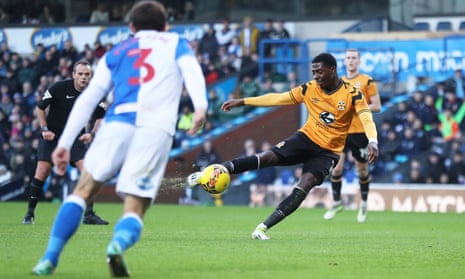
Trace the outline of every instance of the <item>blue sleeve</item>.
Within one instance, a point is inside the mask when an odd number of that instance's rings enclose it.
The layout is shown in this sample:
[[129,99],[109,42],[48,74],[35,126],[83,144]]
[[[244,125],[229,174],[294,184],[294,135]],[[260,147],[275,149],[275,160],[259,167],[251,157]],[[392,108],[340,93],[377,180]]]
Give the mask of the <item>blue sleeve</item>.
[[182,56],[184,55],[188,55],[195,56],[195,55],[187,39],[183,38],[180,38],[178,44],[176,48],[176,52],[175,56],[176,60]]

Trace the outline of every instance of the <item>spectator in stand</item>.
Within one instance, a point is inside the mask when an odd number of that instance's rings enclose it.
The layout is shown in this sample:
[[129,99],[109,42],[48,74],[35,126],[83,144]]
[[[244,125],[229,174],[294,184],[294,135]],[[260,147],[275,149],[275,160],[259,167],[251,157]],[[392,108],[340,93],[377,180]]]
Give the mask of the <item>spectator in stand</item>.
[[3,6],[4,5],[0,5],[0,24],[5,24],[10,23],[10,15],[8,14]]
[[446,80],[446,86],[450,88],[451,91],[455,93],[455,94],[459,99],[464,100],[465,96],[465,78],[461,69],[458,69],[454,71],[454,76]]
[[[293,58],[294,56],[294,51],[295,51],[292,45],[280,44],[276,46],[276,57],[279,58]],[[275,39],[283,40],[286,39],[290,39],[290,35],[289,31],[285,28],[283,19],[276,22],[275,35]],[[276,71],[279,73],[284,74],[289,72],[293,70],[292,64],[277,64],[276,67]]]
[[420,151],[418,140],[415,136],[414,130],[410,127],[406,127],[403,131],[403,137],[401,138],[400,147],[398,151],[399,154],[405,156],[407,160],[412,158],[413,156],[418,154]]
[[414,92],[411,100],[409,104],[409,110],[413,111],[415,114],[415,115],[419,116],[423,110],[426,105],[424,101],[424,92],[418,90]]
[[71,61],[72,64],[77,61],[78,53],[77,49],[74,46],[72,41],[70,40],[68,40],[64,42],[64,44],[63,49],[59,51],[59,57],[63,57],[66,58]]
[[245,53],[247,49],[250,53],[257,53],[258,49],[258,42],[260,34],[260,30],[256,27],[254,26],[252,17],[248,16],[246,16],[245,18],[244,16],[242,28],[239,34],[239,38],[242,49],[242,53]]
[[411,160],[409,168],[408,175],[406,183],[415,183],[420,184],[425,183],[425,178],[423,175],[420,162],[417,160]]
[[256,53],[252,53],[249,49],[245,49],[241,58],[241,63],[240,70],[239,79],[243,80],[243,77],[247,75],[254,79],[258,77],[258,54]]
[[31,83],[29,82],[25,82],[24,84],[23,82],[21,96],[24,103],[24,106],[26,110],[25,112],[29,115],[32,115],[36,105],[36,98],[34,89]]
[[432,141],[431,137],[428,132],[425,132],[423,123],[421,119],[417,118],[415,118],[412,124],[412,128],[419,144],[419,147],[420,151],[424,151],[429,149],[431,147]]
[[5,88],[9,88],[5,85],[2,85],[1,88],[2,93],[1,98],[0,106],[0,110],[6,114],[8,116],[10,115],[13,110],[14,104],[9,94],[5,93],[3,93],[5,89]]
[[285,28],[285,22],[282,20],[278,20],[276,23],[275,30],[276,38],[279,39],[287,39],[291,38],[289,31]]
[[209,59],[208,60],[207,69],[205,73],[204,72],[206,83],[207,85],[211,85],[217,82],[222,76],[222,75],[221,71],[217,68],[216,63],[215,63]]
[[101,2],[102,3],[98,3],[96,9],[93,10],[90,17],[89,22],[89,23],[94,24],[104,24],[109,23],[110,19],[110,15],[107,9],[105,4]]
[[445,141],[449,141],[455,139],[460,130],[460,126],[465,115],[465,102],[463,102],[459,109],[454,115],[450,109],[445,109],[441,114],[440,112],[438,116],[440,123],[440,130]]
[[216,32],[216,38],[219,45],[228,48],[231,43],[233,39],[237,34],[236,29],[232,28],[230,24],[230,20],[228,18],[224,18],[222,21],[223,26],[220,30]]
[[395,131],[400,133],[403,129],[406,122],[406,121],[408,106],[406,101],[402,101],[397,104],[397,105],[394,111],[393,116],[392,122],[394,126]]
[[[0,107],[0,143],[3,143],[4,141],[9,139],[10,135],[11,127],[11,123],[8,119],[8,117],[6,113]],[[0,164],[2,163],[0,160]]]
[[435,107],[434,103],[435,101],[433,96],[429,94],[424,96],[424,105],[418,110],[417,115],[422,121],[423,122],[425,131],[429,132],[432,128],[432,126],[436,124],[438,121],[438,112]]
[[255,97],[260,95],[261,91],[260,85],[253,79],[248,75],[244,75],[243,79],[239,85],[241,92],[241,97],[244,98]]
[[26,57],[22,60],[22,65],[20,69],[18,70],[17,79],[19,83],[29,82],[32,84],[37,85],[38,78],[36,70],[34,69],[30,59]]
[[425,178],[425,182],[429,184],[436,184],[440,183],[440,178],[442,174],[446,172],[446,170],[443,161],[442,155],[439,150],[434,150],[428,155],[427,159],[424,169]]
[[216,63],[218,59],[218,55],[219,45],[216,36],[216,31],[213,23],[210,23],[206,28],[204,33],[199,42],[198,53],[204,56],[210,60],[211,62]]
[[242,48],[239,39],[239,37],[235,36],[233,37],[232,37],[231,41],[227,48],[227,53],[232,56],[233,55],[235,55],[237,57],[241,57],[242,55]]
[[[92,53],[95,58],[100,58],[105,54],[106,50],[105,48],[100,41],[96,40],[94,43],[93,53]],[[90,62],[93,63],[93,62],[94,61]],[[93,58],[92,60],[94,60]]]
[[57,61],[54,60],[53,53],[50,49],[45,52],[44,58],[39,60],[36,66],[36,68],[38,75],[47,75],[52,76],[56,74],[57,72]]
[[218,96],[217,91],[215,87],[211,87],[208,91],[208,93],[207,97],[208,103],[207,118],[213,122],[214,123],[218,123],[219,119],[219,113],[223,100]]
[[[277,35],[273,25],[274,23],[272,19],[266,19],[264,26],[264,29],[260,31],[259,35],[258,44],[259,44],[258,48],[260,48],[260,43],[264,40],[270,40],[275,39]],[[263,53],[264,57],[268,58],[273,56],[273,44],[269,43],[268,43],[264,45]],[[272,64],[267,64],[270,65]]]
[[195,9],[194,5],[192,1],[186,1],[184,4],[184,12],[182,18],[182,20],[187,21],[191,21],[195,19]]
[[438,96],[435,103],[435,106],[438,112],[444,111],[445,109],[449,110],[454,114],[457,112],[459,108],[462,104],[462,100],[458,99],[455,93],[451,88],[450,90],[446,90],[443,96]]
[[185,144],[187,139],[188,139],[193,136],[188,135],[188,131],[193,127],[193,122],[192,122],[194,115],[193,109],[191,109],[188,105],[184,105],[181,109],[181,111],[178,117],[178,123],[177,121],[176,131],[174,139],[174,147],[184,147]]
[[401,145],[401,141],[398,137],[396,132],[393,130],[389,130],[387,133],[385,140],[384,137],[380,142],[380,150],[382,150],[382,152],[380,152],[380,160],[385,163],[387,163],[395,160],[395,157],[399,152]]
[[55,20],[53,14],[52,14],[49,6],[48,5],[44,5],[42,8],[42,13],[39,15],[38,20],[40,24],[54,24],[55,22]]
[[[246,113],[245,106],[242,106],[230,111],[226,112],[222,110],[219,110],[218,114],[218,118],[220,123],[224,123],[237,118],[238,117],[242,116]],[[227,97],[228,101],[229,100],[240,98],[241,94],[240,93],[239,87],[237,87],[234,91],[229,93]]]
[[465,178],[465,167],[464,156],[463,151],[456,151],[447,159],[446,160],[445,164],[448,177],[448,182],[451,184],[463,184],[465,181],[464,176]]
[[274,88],[273,82],[270,78],[266,78],[261,87],[261,89],[259,95],[262,95],[268,93],[274,92],[278,92],[279,91]]

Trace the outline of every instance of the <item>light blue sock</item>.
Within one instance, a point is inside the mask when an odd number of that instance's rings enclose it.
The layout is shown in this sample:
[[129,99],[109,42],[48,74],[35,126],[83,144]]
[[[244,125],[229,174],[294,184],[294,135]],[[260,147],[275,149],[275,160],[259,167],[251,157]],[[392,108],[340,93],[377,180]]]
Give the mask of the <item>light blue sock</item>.
[[130,213],[123,216],[117,223],[114,228],[114,234],[112,239],[110,243],[117,242],[123,251],[126,250],[132,246],[139,240],[141,233],[143,225],[142,221],[138,215]]
[[74,195],[70,195],[60,208],[56,216],[51,232],[49,240],[43,260],[49,259],[55,267],[57,267],[60,254],[67,242],[76,231],[80,225],[83,212],[85,208],[85,201],[81,198]]

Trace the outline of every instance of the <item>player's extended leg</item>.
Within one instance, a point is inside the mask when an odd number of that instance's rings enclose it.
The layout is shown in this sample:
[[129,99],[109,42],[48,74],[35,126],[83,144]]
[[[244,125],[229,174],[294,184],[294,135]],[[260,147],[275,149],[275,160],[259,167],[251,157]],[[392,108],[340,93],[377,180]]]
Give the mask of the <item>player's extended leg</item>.
[[107,260],[109,267],[111,276],[116,277],[130,277],[123,257],[123,253],[132,246],[139,240],[142,231],[143,223],[142,219],[151,203],[151,199],[139,197],[132,195],[126,194],[124,204],[123,217],[115,224],[113,237],[107,248]]
[[316,178],[312,173],[307,172],[302,174],[301,178],[298,183],[294,188],[290,195],[287,196],[278,206],[275,210],[264,222],[260,223],[252,233],[251,238],[261,240],[266,240],[270,239],[266,233],[266,231],[280,222],[285,218],[294,212],[301,204],[305,199],[308,194],[314,185],[318,185],[320,183],[320,179]]
[[58,265],[59,257],[66,243],[77,230],[80,224],[82,216],[86,206],[86,202],[93,200],[103,184],[104,183],[95,181],[88,172],[83,171],[76,187],[73,192],[62,205],[59,210],[54,221],[46,250],[43,256],[39,262],[33,269],[33,273],[37,275],[46,275],[51,274]]
[[[259,154],[255,154],[250,156],[236,158],[222,163],[228,170],[229,174],[238,174],[250,170],[255,170],[257,169],[276,165],[278,161],[278,157],[271,151],[266,151]],[[198,182],[201,176],[202,172],[194,172],[188,176],[187,181],[188,185],[192,187],[198,185]]]
[[23,224],[35,224],[35,209],[37,205],[39,199],[42,194],[44,184],[51,171],[51,166],[50,162],[44,161],[38,161],[34,177],[31,181],[29,185],[29,189],[30,195],[28,199],[28,209],[26,214],[23,220]]
[[357,217],[357,222],[361,223],[365,222],[367,218],[367,202],[369,190],[370,182],[369,167],[367,162],[360,162],[356,161],[357,173],[358,171],[359,178],[361,201]]
[[338,162],[332,171],[331,176],[331,183],[333,200],[333,204],[331,208],[324,214],[324,219],[329,220],[333,219],[337,213],[343,210],[343,207],[341,199],[342,179],[344,164],[345,159],[345,155],[346,154],[342,153]]

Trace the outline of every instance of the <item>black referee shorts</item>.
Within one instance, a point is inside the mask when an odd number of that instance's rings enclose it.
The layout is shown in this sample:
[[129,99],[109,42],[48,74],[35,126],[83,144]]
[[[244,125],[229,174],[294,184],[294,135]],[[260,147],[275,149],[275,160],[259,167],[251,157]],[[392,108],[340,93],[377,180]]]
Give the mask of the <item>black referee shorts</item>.
[[[52,163],[51,157],[52,153],[56,147],[58,142],[58,138],[51,141],[47,141],[40,137],[39,138],[39,144],[37,153],[37,157],[38,161],[46,161]],[[73,163],[83,159],[86,151],[87,151],[87,146],[83,142],[76,139],[71,149],[71,155],[70,162]]]

